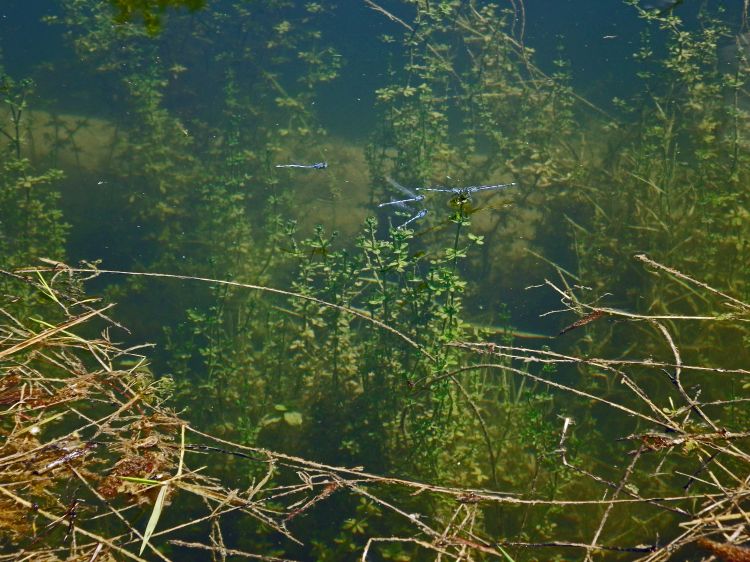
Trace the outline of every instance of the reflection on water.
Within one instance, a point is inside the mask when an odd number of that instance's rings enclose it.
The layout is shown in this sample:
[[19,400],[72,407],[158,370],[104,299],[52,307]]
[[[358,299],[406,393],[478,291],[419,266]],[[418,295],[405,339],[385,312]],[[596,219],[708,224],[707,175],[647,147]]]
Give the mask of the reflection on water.
[[[747,476],[748,458],[742,447],[748,421],[746,373],[748,274],[746,21],[734,5],[725,12],[678,2],[528,5],[519,2],[267,3],[222,2],[130,14],[127,2],[62,1],[53,13],[36,13],[20,2],[10,2],[2,16],[3,171],[0,251],[8,269],[48,257],[69,263],[101,260],[100,269],[169,273],[175,277],[99,278],[88,288],[120,303],[117,317],[133,330],[124,340],[156,342],[153,371],[175,377],[174,403],[193,425],[221,439],[301,457],[268,473],[252,454],[206,444],[199,452],[214,455],[206,474],[265,495],[250,521],[234,513],[210,530],[187,532],[248,552],[313,560],[352,560],[371,547],[376,560],[426,559],[445,548],[456,559],[468,559],[463,551],[518,560],[587,557],[601,551],[624,559],[665,560],[664,541],[679,549],[716,530],[699,514],[719,512],[707,494],[726,492]],[[304,464],[301,458],[447,486],[509,492],[519,505],[475,492],[388,487],[373,476]],[[171,508],[160,525],[180,524],[181,511]],[[166,555],[185,560],[188,550],[164,545]],[[749,538],[743,527],[731,528],[737,539]],[[202,509],[184,499],[184,514]]]

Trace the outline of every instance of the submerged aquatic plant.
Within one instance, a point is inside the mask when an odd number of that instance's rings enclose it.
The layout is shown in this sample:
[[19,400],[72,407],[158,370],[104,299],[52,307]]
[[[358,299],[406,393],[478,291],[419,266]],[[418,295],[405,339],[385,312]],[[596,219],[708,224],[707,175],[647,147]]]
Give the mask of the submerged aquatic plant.
[[[63,259],[68,226],[64,221],[59,205],[60,196],[56,188],[63,176],[62,171],[55,169],[37,169],[29,159],[25,126],[35,85],[28,79],[16,80],[7,75],[0,63],[0,102],[4,103],[0,115],[7,117],[0,128],[0,139],[7,141],[6,149],[0,151],[0,255],[3,269],[9,270],[42,258]],[[19,305],[31,305],[33,298],[19,299]],[[6,277],[0,281],[0,286],[5,290]],[[32,297],[33,292],[24,296]]]
[[[665,280],[645,276],[633,267],[632,254],[645,252],[744,297],[748,294],[744,253],[748,234],[744,218],[747,195],[746,189],[748,117],[742,92],[749,76],[746,55],[721,9],[701,9],[699,28],[688,27],[677,12],[662,14],[636,9],[652,30],[635,56],[641,65],[639,77],[644,83],[643,93],[630,100],[616,100],[624,120],[611,124],[608,136],[609,148],[599,166],[589,166],[587,177],[576,186],[588,210],[587,216],[568,217],[575,236],[574,248],[578,264],[577,278],[594,289],[594,299],[618,287],[617,301],[639,309],[647,303],[649,313],[695,315],[704,308],[706,300],[696,294],[687,294]],[[713,361],[713,349],[724,348],[730,340],[738,349],[736,366],[746,359],[734,326],[715,324],[707,331],[695,325],[680,327],[679,338],[684,352],[697,361]],[[600,332],[589,352],[600,353],[616,335],[609,328]],[[656,34],[666,38],[666,56],[654,58]]]
[[[318,85],[336,77],[340,59],[315,27],[329,7],[314,2],[290,12],[286,2],[271,2],[262,14],[240,3],[204,13],[197,38],[178,52],[168,49],[170,37],[187,37],[188,19],[170,16],[161,45],[136,25],[110,26],[113,11],[102,3],[68,2],[61,18],[77,51],[122,95],[123,154],[110,173],[129,187],[111,206],[133,210],[122,229],[123,246],[141,253],[133,262],[150,271],[127,275],[139,294],[127,308],[136,323],[158,335],[167,323],[166,348],[156,360],[176,377],[176,403],[209,437],[162,407],[167,391],[141,362],[112,369],[123,353],[106,338],[93,343],[72,331],[82,294],[67,301],[50,289],[67,278],[78,291],[75,275],[103,276],[97,268],[33,271],[46,299],[61,306],[66,321],[43,320],[37,333],[17,314],[0,358],[39,349],[8,369],[0,395],[10,402],[5,431],[22,438],[8,465],[25,479],[29,467],[62,479],[88,462],[110,471],[85,496],[55,489],[39,513],[51,523],[26,546],[58,552],[54,534],[87,536],[99,542],[71,545],[71,556],[97,557],[101,549],[162,548],[161,535],[179,531],[171,501],[199,513],[188,493],[210,505],[211,545],[173,538],[170,547],[199,548],[220,554],[307,555],[329,561],[377,551],[390,558],[490,556],[521,561],[553,547],[558,556],[625,552],[660,561],[707,534],[724,532],[730,520],[735,538],[745,540],[741,500],[748,466],[745,397],[748,373],[739,364],[715,366],[713,359],[744,348],[747,292],[743,179],[747,169],[743,96],[747,65],[740,48],[731,74],[720,69],[717,52],[728,27],[705,12],[700,30],[686,30],[676,13],[640,13],[669,37],[667,58],[655,64],[648,43],[637,53],[648,88],[641,97],[616,103],[619,117],[611,118],[574,93],[563,51],[551,76],[538,70],[523,40],[522,18],[496,4],[410,2],[415,19],[389,18],[404,34],[393,53],[389,81],[377,94],[382,120],[367,149],[374,204],[390,176],[407,185],[435,185],[449,176],[464,184],[517,182],[516,222],[476,232],[482,209],[458,192],[447,210],[428,200],[430,221],[392,230],[370,218],[352,245],[321,227],[308,236],[289,223],[289,178],[272,167],[292,154],[314,163],[326,156],[308,148],[326,135],[311,108]],[[498,343],[468,322],[467,297],[487,298],[469,279],[472,271],[513,271],[521,248],[543,256],[548,233],[571,247],[566,266],[554,264],[560,281],[544,283],[563,304],[573,352],[515,344],[509,327]],[[0,249],[11,256],[23,240],[25,256],[62,258],[60,217],[53,198],[36,193],[57,174],[34,174],[18,152],[24,146],[14,113],[3,200],[29,212],[9,215]],[[85,382],[96,400],[60,414],[82,420],[84,441],[68,439],[61,449],[24,441],[33,431],[22,426],[38,405],[25,389],[72,402]],[[103,510],[119,534],[104,541],[78,530],[87,502]],[[151,537],[124,544],[134,528],[126,508],[153,500]],[[223,514],[238,511],[257,519],[237,524],[244,542],[226,550]],[[32,362],[48,360],[47,342],[67,350],[48,363],[66,374],[52,379]],[[102,427],[87,425],[115,394],[124,393]],[[210,478],[191,470],[191,455],[211,455]],[[248,49],[230,49],[222,40],[228,27],[249,41]],[[189,67],[198,47],[210,56],[208,75]],[[24,88],[7,88],[11,108],[25,107]],[[507,231],[518,226],[533,241],[506,243]],[[36,498],[7,495],[16,515]],[[144,313],[144,303],[169,303],[162,317]],[[179,102],[198,96],[205,81],[215,84],[201,104]],[[14,461],[30,451],[45,451],[27,467]],[[340,465],[359,465],[403,478],[389,478]],[[84,371],[87,361],[104,361],[104,371]],[[33,420],[60,429],[52,413]],[[128,434],[120,450],[100,447]],[[53,237],[44,240],[40,224],[52,227]],[[168,276],[180,285],[152,284]],[[178,447],[175,427],[187,427]],[[294,541],[309,536],[310,550]]]

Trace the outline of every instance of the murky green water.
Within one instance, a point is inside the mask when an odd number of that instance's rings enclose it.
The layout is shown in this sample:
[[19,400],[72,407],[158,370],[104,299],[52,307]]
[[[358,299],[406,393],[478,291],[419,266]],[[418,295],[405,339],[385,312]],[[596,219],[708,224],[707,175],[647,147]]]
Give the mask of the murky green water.
[[[746,30],[740,1],[720,10],[697,3],[554,2],[319,2],[210,2],[199,10],[167,9],[151,34],[138,16],[123,23],[107,3],[65,0],[54,6],[7,2],[0,10],[3,170],[0,248],[4,270],[31,264],[39,257],[99,263],[101,269],[193,276],[282,289],[320,301],[186,280],[101,274],[87,288],[119,303],[116,316],[133,331],[117,337],[126,343],[155,342],[152,371],[175,379],[175,404],[196,427],[236,442],[377,473],[447,485],[508,492],[540,505],[463,504],[464,514],[443,502],[385,490],[382,497],[423,515],[426,524],[489,546],[503,544],[512,559],[583,559],[590,542],[611,547],[606,556],[651,559],[635,545],[661,545],[677,536],[719,483],[747,477],[741,454],[711,473],[712,446],[659,448],[625,437],[655,430],[677,434],[748,430],[747,391],[747,375],[714,371],[746,367],[748,276],[748,75]],[[226,520],[223,541],[233,549],[305,560],[358,560],[369,537],[430,537],[417,524],[356,494],[334,494],[288,524],[304,547],[244,518]],[[220,457],[212,460],[216,476],[246,487],[264,468]],[[410,560],[436,556],[412,542],[373,547],[369,559]],[[613,495],[638,502],[592,506],[556,504],[555,500],[597,500]],[[207,559],[188,549],[164,546],[172,560]],[[481,353],[456,347],[457,342],[495,343]],[[507,187],[450,193],[425,190],[497,185]],[[523,548],[509,543],[557,543],[576,545]],[[696,497],[657,503],[638,499],[690,495]],[[328,167],[284,168],[279,165],[323,163]],[[635,258],[643,253],[672,272]],[[702,558],[688,546],[676,556]],[[279,487],[297,477],[279,472]],[[407,198],[406,208],[383,203]],[[556,335],[582,317],[582,325]]]

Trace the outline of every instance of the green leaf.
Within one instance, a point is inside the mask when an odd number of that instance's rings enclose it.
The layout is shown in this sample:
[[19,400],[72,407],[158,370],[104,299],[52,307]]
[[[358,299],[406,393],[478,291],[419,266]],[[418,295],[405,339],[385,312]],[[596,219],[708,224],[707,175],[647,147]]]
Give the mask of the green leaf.
[[142,543],[139,552],[139,556],[141,555],[155,529],[161,514],[166,496],[167,490],[167,486],[163,485],[156,500],[155,504],[144,533]]
[[[154,531],[162,512],[168,489],[169,481],[163,483],[154,505],[154,508],[147,524],[143,537],[142,543],[139,552],[140,557]],[[181,445],[179,462],[177,472],[175,478],[180,478],[182,474],[185,448],[185,425],[181,426]]]
[[509,562],[515,562],[514,558],[511,557],[502,547],[498,545],[497,547],[503,555],[505,559]]

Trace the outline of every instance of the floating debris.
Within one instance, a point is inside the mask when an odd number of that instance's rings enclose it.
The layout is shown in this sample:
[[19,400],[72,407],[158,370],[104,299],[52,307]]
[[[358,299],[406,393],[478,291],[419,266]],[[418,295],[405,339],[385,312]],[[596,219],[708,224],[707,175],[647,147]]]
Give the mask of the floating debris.
[[602,310],[596,310],[564,328],[559,332],[558,337],[563,335],[568,332],[586,325],[606,315],[606,313]]

